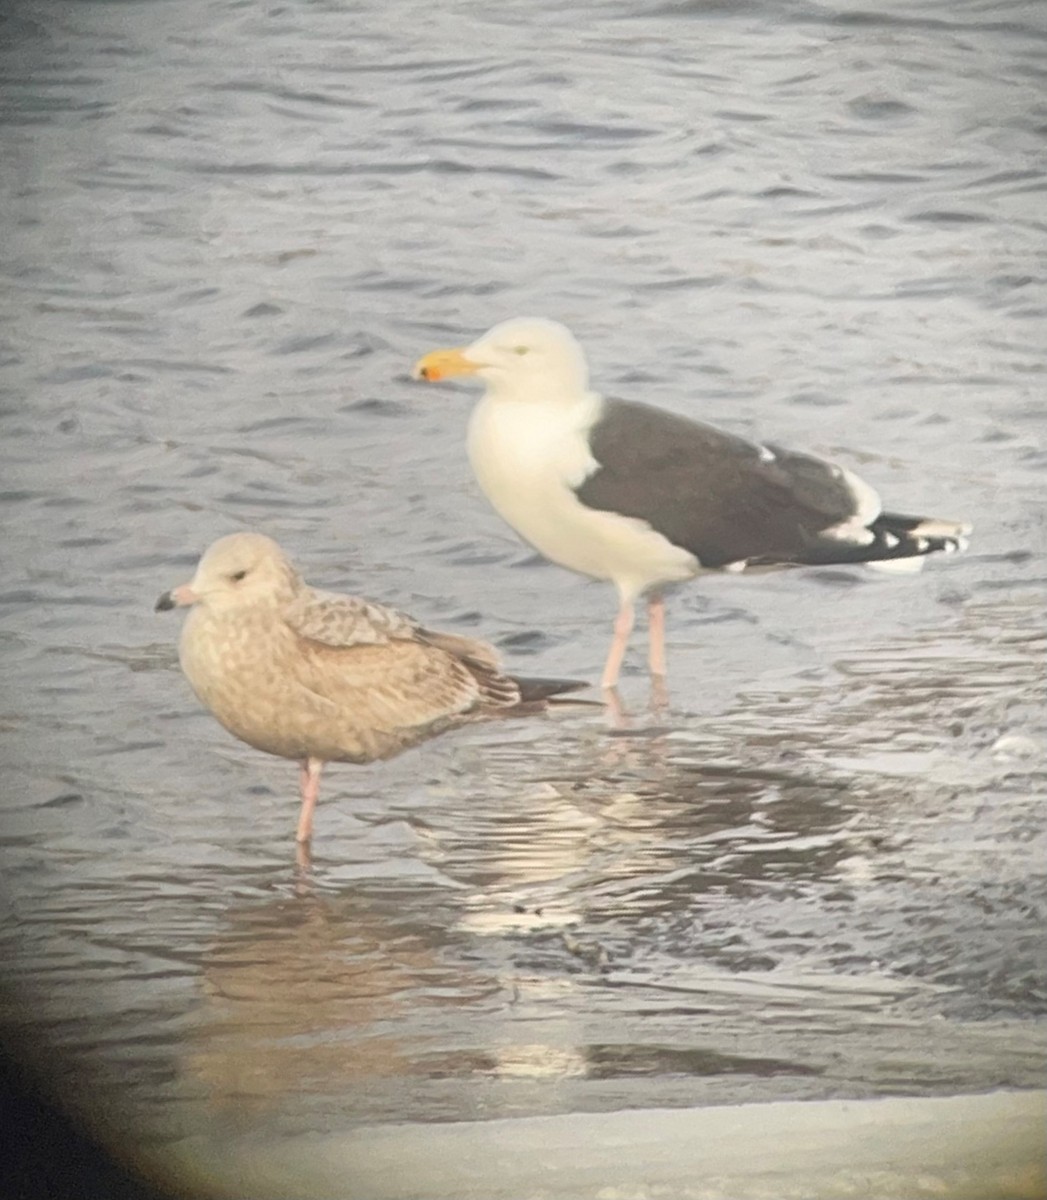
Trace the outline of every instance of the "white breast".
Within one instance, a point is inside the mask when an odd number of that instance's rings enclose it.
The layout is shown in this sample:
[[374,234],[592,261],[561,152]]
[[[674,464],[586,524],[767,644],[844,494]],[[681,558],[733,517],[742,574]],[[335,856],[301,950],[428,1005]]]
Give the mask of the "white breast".
[[585,575],[614,581],[623,597],[632,600],[649,586],[692,577],[699,567],[691,553],[674,546],[643,521],[585,507],[573,492],[598,467],[589,450],[587,435],[603,404],[599,396],[590,393],[558,403],[485,397],[475,409],[469,425],[468,450],[478,482],[497,512],[526,540],[548,559]]

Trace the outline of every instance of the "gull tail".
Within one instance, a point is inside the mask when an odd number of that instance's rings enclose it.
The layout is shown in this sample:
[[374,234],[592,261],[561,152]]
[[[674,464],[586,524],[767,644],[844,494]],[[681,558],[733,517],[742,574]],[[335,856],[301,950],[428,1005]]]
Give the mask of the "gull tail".
[[549,678],[528,678],[514,677],[514,681],[519,689],[520,695],[519,705],[536,705],[544,707],[548,703],[558,704],[563,703],[586,703],[575,700],[564,700],[559,697],[590,687],[588,683],[576,680]]
[[966,548],[971,526],[966,523],[935,518],[917,517],[882,512],[868,527],[876,538],[865,550],[864,561],[869,567],[882,571],[904,573],[917,571],[922,568],[925,556],[936,552],[949,553],[960,552]]
[[560,699],[567,694],[590,686],[586,682],[555,678],[521,678],[502,673],[474,660],[463,660],[464,664],[479,684],[482,692],[482,704],[472,715],[482,717],[511,717],[543,712],[551,706],[568,703],[583,704],[587,701]]

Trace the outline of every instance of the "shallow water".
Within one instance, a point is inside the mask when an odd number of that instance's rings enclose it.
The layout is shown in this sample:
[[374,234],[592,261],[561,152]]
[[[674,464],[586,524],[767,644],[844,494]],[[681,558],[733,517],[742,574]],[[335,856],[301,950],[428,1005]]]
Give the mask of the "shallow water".
[[[22,4],[5,18],[2,95],[4,498],[8,536],[1,604],[7,779],[2,829],[10,1026],[49,1045],[63,1091],[100,1111],[132,1111],[137,1135],[325,1132],[390,1119],[420,1121],[831,1096],[936,1095],[1041,1084],[1045,1056],[1043,639],[1045,226],[1043,14],[1034,3],[789,4],[361,5],[94,2]],[[631,716],[624,729],[577,708],[537,722],[464,731],[378,767],[329,769],[310,877],[294,873],[295,769],[232,742],[196,705],[175,667],[176,623],[151,609],[219,533],[257,527],[280,539],[317,585],[361,591],[444,627],[488,635],[520,671],[597,678],[610,632],[611,591],[541,562],[486,508],[464,458],[468,388],[422,389],[406,373],[424,350],[469,339],[497,319],[531,311],[568,321],[590,353],[596,386],[837,457],[883,490],[892,508],[974,521],[972,549],[904,578],[841,569],[708,579],[670,602],[671,711],[649,711],[639,640],[623,688]]]

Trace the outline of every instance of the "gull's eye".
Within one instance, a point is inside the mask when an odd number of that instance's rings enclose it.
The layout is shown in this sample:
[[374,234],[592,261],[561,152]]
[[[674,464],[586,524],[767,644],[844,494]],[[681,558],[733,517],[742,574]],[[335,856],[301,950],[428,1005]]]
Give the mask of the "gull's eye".
[[514,353],[518,355],[525,355],[529,353],[530,347],[523,345],[517,345],[512,348]]
[[247,574],[247,570],[241,570],[232,574],[229,578],[233,583],[239,582],[245,578]]

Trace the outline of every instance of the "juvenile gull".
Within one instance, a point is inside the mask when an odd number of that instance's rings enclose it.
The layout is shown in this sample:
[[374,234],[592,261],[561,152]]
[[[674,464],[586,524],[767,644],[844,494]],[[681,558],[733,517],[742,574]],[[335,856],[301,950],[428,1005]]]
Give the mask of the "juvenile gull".
[[227,730],[257,749],[300,762],[301,809],[297,830],[298,843],[310,841],[322,767],[328,761],[363,763],[388,758],[417,743],[463,723],[540,711],[550,697],[586,686],[575,681],[515,678],[503,672],[493,646],[464,636],[427,630],[403,613],[360,598],[317,590],[307,585],[275,541],[261,534],[246,531],[220,538],[203,554],[192,581],[159,596],[157,611],[192,605],[182,630],[179,651],[182,669],[198,698]]
[[905,570],[931,552],[961,550],[970,527],[960,522],[885,513],[874,489],[844,467],[772,444],[760,445],[702,423],[636,402],[605,398],[589,389],[586,356],[568,329],[548,319],[518,318],[497,325],[468,347],[430,352],[414,366],[414,378],[435,381],[451,376],[478,376],[487,387],[469,422],[468,451],[477,479],[495,509],[530,544],[552,561],[584,574],[615,583],[620,605],[602,679],[603,688],[615,688],[634,621],[634,603],[647,595],[650,627],[649,666],[657,683],[665,677],[663,586],[712,570],[741,571],[748,567],[864,563]]

